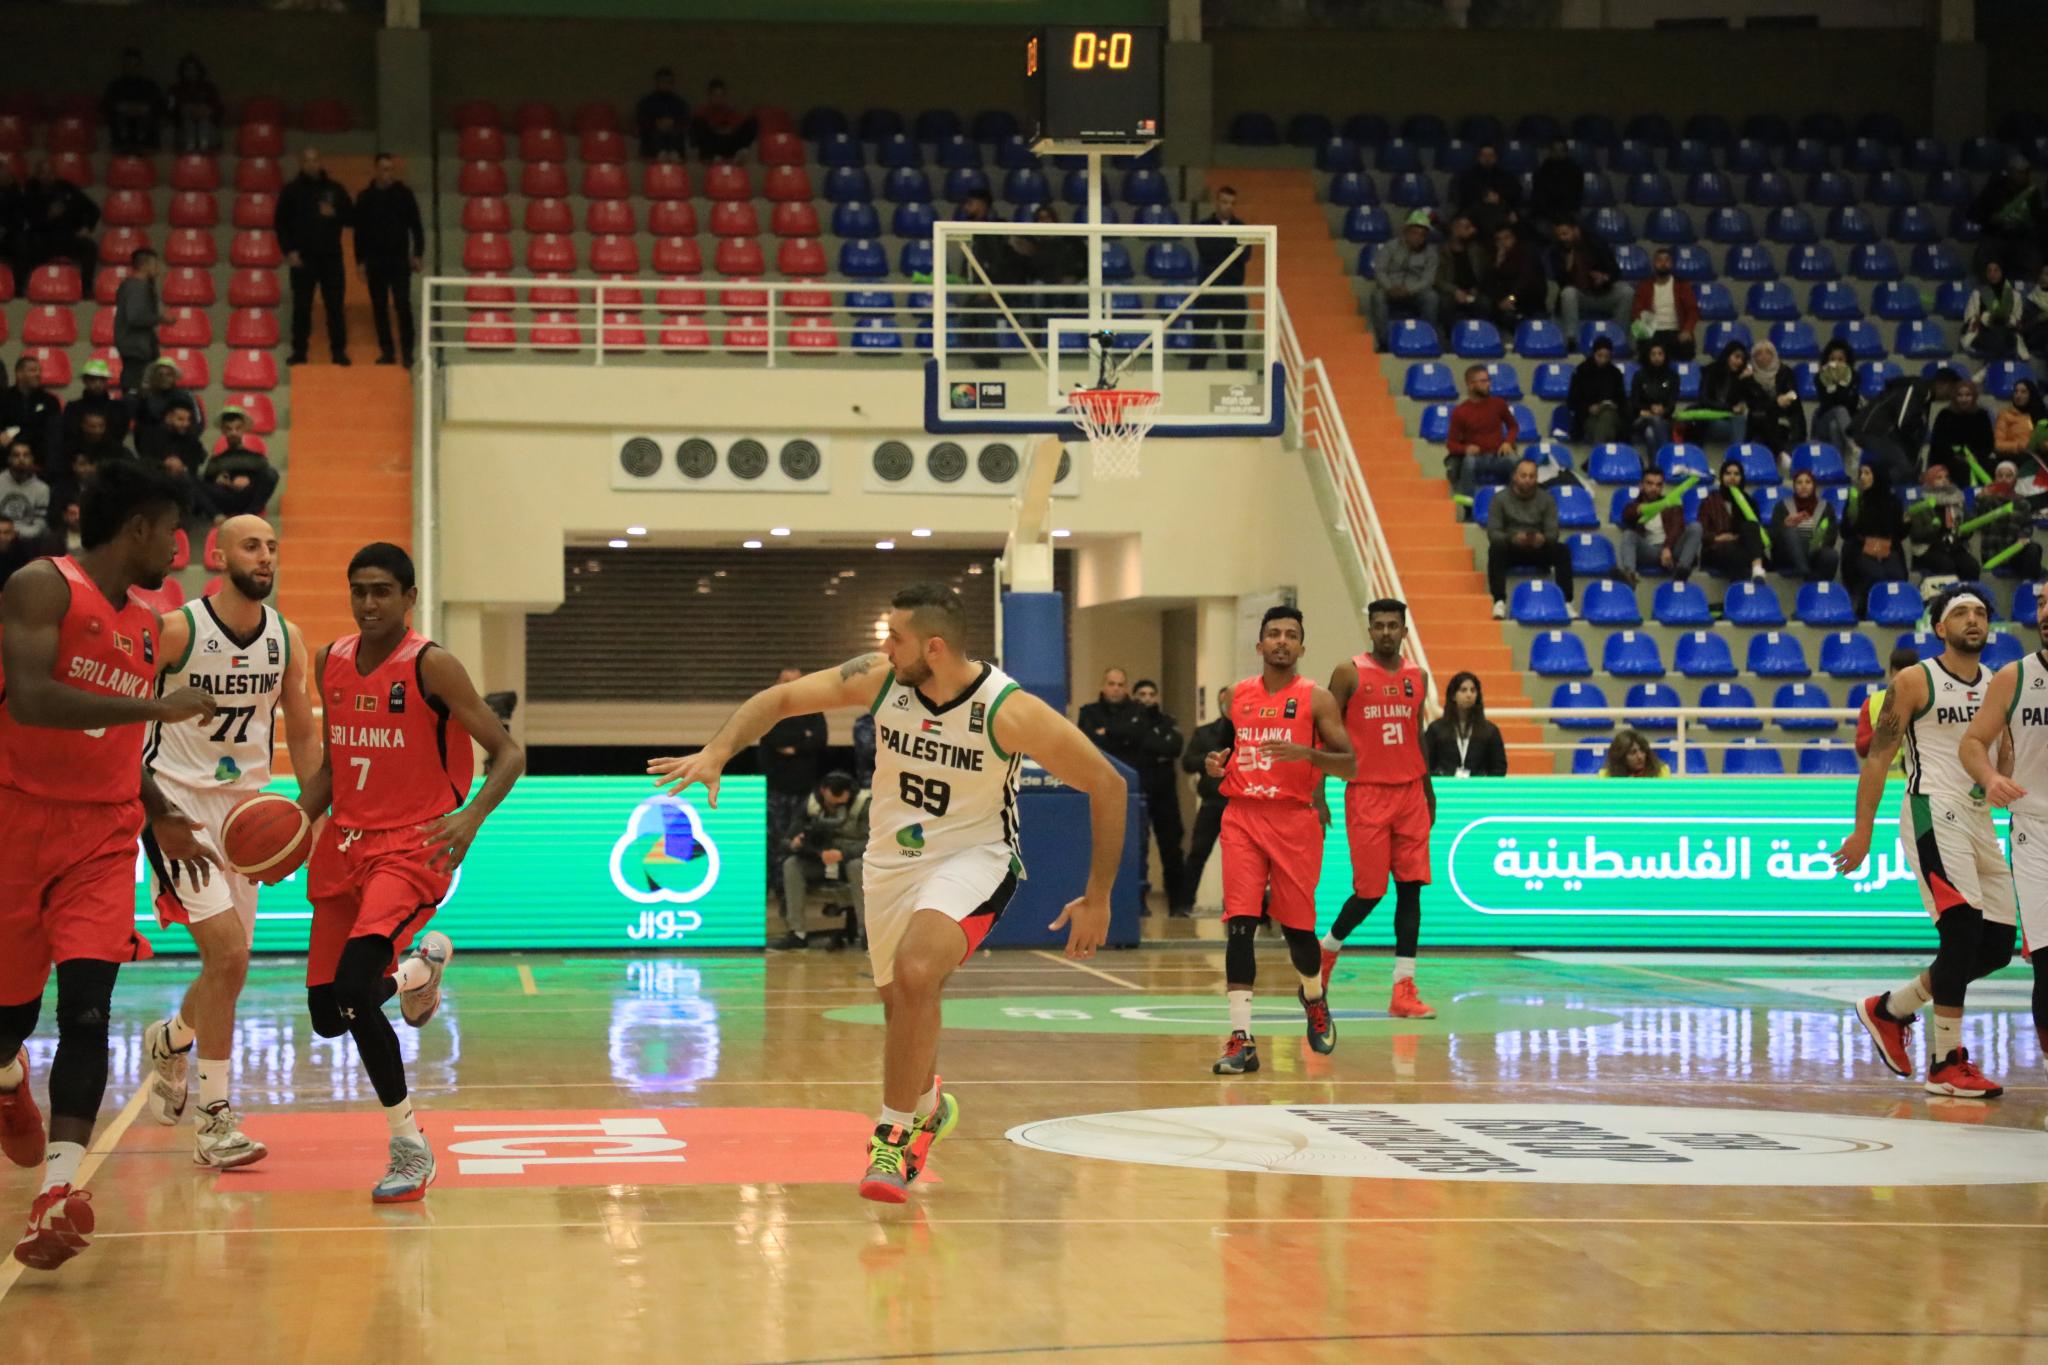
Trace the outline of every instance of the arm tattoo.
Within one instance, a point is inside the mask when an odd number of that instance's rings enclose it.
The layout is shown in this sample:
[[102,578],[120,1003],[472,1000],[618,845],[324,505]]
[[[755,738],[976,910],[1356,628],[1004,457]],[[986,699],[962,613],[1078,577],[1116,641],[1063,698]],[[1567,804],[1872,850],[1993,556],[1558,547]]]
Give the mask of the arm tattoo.
[[859,676],[870,672],[884,658],[880,653],[873,652],[848,659],[838,668],[842,681],[850,681]]
[[1896,690],[1888,690],[1879,715],[1873,727],[1874,733],[1889,740],[1900,738],[1904,734],[1905,723],[1898,701]]

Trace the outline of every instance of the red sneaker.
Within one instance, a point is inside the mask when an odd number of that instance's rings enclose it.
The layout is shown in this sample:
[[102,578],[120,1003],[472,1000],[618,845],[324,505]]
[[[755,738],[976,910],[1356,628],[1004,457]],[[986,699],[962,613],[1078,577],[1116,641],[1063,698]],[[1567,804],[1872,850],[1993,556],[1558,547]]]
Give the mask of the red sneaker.
[[1856,1013],[1872,1040],[1881,1061],[1897,1076],[1912,1077],[1914,1070],[1911,1054],[1907,1042],[1907,1032],[1914,1021],[1894,1019],[1886,1007],[1888,992],[1881,993],[1858,1002]]
[[1321,952],[1320,979],[1324,995],[1327,998],[1332,971],[1340,956],[1338,952],[1323,948]]
[[1399,1018],[1429,1019],[1436,1017],[1436,1011],[1420,1000],[1413,979],[1406,977],[1395,980],[1388,1012],[1391,1016]]
[[42,1270],[54,1270],[88,1247],[95,1222],[90,1193],[60,1184],[39,1194],[32,1205],[27,1228],[14,1249],[14,1258],[27,1267]]
[[28,1073],[28,1055],[24,1046],[17,1058],[23,1069],[23,1080],[14,1090],[0,1093],[0,1151],[18,1167],[36,1167],[43,1162],[45,1151],[45,1135],[42,1116],[33,1096]]
[[1967,1048],[1957,1048],[1945,1059],[1931,1067],[1925,1086],[1928,1093],[1961,1098],[1985,1100],[1997,1098],[2004,1092],[2002,1086],[1983,1075],[1969,1059]]

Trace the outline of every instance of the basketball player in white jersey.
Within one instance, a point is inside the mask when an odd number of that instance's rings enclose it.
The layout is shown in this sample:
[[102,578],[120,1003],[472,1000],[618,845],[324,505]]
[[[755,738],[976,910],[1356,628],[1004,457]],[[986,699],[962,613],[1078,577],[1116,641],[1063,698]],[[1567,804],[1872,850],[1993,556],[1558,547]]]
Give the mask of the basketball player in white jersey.
[[[2048,847],[2048,648],[2041,649],[1997,671],[1985,702],[1961,744],[1960,754],[1966,771],[1983,787],[1988,804],[2011,810],[2010,859],[2018,907],[2021,950],[2033,965],[2032,1015],[2043,1054],[2048,1055]],[[2037,627],[2048,632],[2048,583],[2036,597]]]
[[1873,823],[1895,752],[1905,745],[1907,791],[1900,815],[1900,840],[1938,934],[1938,951],[1930,967],[1902,986],[1861,1001],[1856,1011],[1888,1068],[1902,1077],[1914,1074],[1905,1032],[1930,999],[1934,1006],[1933,1040],[1925,1089],[1933,1094],[1980,1099],[1997,1098],[2003,1089],[1973,1065],[1960,1039],[1967,986],[2011,961],[2016,909],[2012,878],[1995,833],[1984,791],[1964,768],[1959,746],[1984,706],[1991,679],[1979,657],[1989,632],[1989,591],[1976,583],[1958,583],[1938,594],[1930,610],[1933,632],[1944,644],[1940,654],[1900,673],[1888,689],[1858,781],[1854,831],[1833,857],[1836,870],[1844,876],[1863,864],[1869,852]]
[[864,708],[876,721],[877,743],[869,842],[863,865],[870,961],[887,1023],[883,1101],[860,1193],[873,1201],[903,1203],[932,1146],[958,1122],[958,1104],[936,1075],[943,984],[996,924],[1022,875],[1016,791],[1019,760],[1028,756],[1055,778],[1089,796],[1092,844],[1085,889],[1050,926],[1069,928],[1068,957],[1088,958],[1107,936],[1110,893],[1124,844],[1127,785],[1080,730],[990,664],[966,656],[964,611],[953,589],[918,584],[894,596],[883,650],[763,691],[743,704],[699,754],[649,762],[659,784],[678,794],[701,782],[715,807],[720,773],[733,754],[753,745],[779,718],[835,709]]
[[[260,517],[244,515],[223,523],[217,536],[225,567],[218,591],[166,616],[158,656],[160,693],[190,686],[211,694],[219,709],[206,725],[153,725],[144,761],[172,805],[200,826],[200,842],[220,853],[222,825],[232,808],[270,782],[277,713],[281,710],[295,772],[318,771],[323,747],[306,686],[308,653],[298,630],[265,602],[274,588],[278,549],[276,531]],[[266,1147],[243,1134],[227,1093],[236,1003],[244,982],[255,922],[258,885],[225,866],[203,886],[167,878],[155,847],[146,839],[160,923],[186,923],[200,953],[200,970],[176,1014],[149,1027],[144,1040],[154,1072],[146,1107],[161,1124],[176,1125],[188,1103],[188,1059],[196,1047],[200,1094],[194,1163],[220,1169],[249,1165],[266,1155]]]

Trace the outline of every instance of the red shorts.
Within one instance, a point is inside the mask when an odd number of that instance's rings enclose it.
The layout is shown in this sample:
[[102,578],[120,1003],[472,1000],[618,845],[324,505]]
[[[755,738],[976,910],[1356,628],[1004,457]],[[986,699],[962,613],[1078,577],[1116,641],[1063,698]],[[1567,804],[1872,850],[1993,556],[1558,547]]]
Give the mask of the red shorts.
[[1222,858],[1224,918],[1259,917],[1264,910],[1281,926],[1313,932],[1316,924],[1315,892],[1323,860],[1324,832],[1315,808],[1304,804],[1237,798],[1225,805],[1220,834]]
[[1390,872],[1394,881],[1428,883],[1431,879],[1429,840],[1431,821],[1425,780],[1401,784],[1347,783],[1345,799],[1345,819],[1355,895],[1375,899],[1387,893]]
[[346,831],[330,820],[324,825],[308,864],[308,893],[314,909],[308,953],[307,986],[331,984],[345,942],[354,937],[383,936],[393,940],[393,966],[451,889],[451,878],[432,869],[418,828],[371,831]]
[[0,1004],[21,1004],[39,998],[54,964],[75,959],[126,962],[152,957],[151,946],[136,931],[136,886],[137,840],[144,821],[140,801],[111,804],[59,802],[0,787],[0,831],[4,831],[5,853],[0,856]]

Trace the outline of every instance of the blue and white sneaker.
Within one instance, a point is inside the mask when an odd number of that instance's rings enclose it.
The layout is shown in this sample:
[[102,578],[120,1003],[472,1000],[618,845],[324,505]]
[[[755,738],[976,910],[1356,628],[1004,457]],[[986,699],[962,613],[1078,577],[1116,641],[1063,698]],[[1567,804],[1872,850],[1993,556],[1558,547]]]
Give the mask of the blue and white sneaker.
[[435,1155],[424,1138],[417,1140],[394,1136],[390,1143],[388,1168],[383,1178],[373,1187],[372,1198],[375,1203],[416,1202],[422,1200],[436,1173]]

